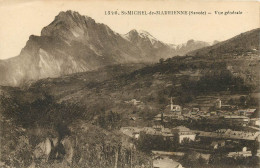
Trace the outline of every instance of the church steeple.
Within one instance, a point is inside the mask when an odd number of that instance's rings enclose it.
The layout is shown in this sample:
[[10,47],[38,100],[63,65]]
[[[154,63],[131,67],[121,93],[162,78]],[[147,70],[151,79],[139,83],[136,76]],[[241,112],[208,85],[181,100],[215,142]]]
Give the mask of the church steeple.
[[171,112],[173,109],[173,101],[171,96],[171,102],[170,100],[171,106]]

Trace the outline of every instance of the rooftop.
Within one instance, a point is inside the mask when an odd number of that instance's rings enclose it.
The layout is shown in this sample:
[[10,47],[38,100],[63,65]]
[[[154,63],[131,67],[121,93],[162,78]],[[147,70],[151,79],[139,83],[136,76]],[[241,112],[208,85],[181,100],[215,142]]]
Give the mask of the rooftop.
[[178,168],[182,167],[181,164],[171,159],[167,158],[160,158],[158,159],[157,159],[153,161],[153,165],[154,167],[163,168]]
[[187,132],[192,131],[190,129],[184,126],[178,126],[172,129],[174,132]]

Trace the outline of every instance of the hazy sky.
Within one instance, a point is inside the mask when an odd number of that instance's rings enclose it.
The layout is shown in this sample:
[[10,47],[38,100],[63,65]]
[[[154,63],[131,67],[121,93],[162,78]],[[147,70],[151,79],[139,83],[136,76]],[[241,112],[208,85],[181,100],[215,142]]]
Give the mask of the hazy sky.
[[[184,0],[180,1],[168,0],[154,1],[150,0],[144,1],[123,1],[109,0],[105,1],[62,0],[0,0],[0,59],[5,59],[10,57],[17,56],[25,45],[30,35],[40,35],[41,29],[51,23],[56,15],[61,11],[72,10],[78,11],[80,14],[90,16],[98,22],[106,24],[113,30],[119,33],[124,34],[132,29],[145,30],[149,32],[156,38],[164,42],[178,44],[183,43],[190,39],[206,41],[211,42],[215,40],[225,40],[240,33],[259,27],[259,2],[225,1],[186,1]],[[204,11],[213,13],[205,16],[201,15],[185,16],[171,15],[167,16],[163,15],[159,16],[108,16],[103,13],[110,10],[130,10],[163,11],[167,10],[176,11]],[[215,11],[242,11],[243,15],[214,15]]]

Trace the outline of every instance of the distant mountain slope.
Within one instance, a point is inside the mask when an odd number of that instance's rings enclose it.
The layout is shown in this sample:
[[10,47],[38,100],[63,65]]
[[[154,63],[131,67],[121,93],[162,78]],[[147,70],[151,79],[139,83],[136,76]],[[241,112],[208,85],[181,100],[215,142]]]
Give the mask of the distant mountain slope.
[[188,55],[207,55],[214,56],[221,55],[226,54],[224,55],[233,54],[238,55],[243,53],[252,52],[257,53],[259,52],[260,28],[256,29],[243,33],[225,41],[217,43],[214,45],[189,52]]
[[[126,73],[132,71],[121,67],[119,71],[126,72],[115,76],[115,71],[111,69],[106,69],[110,78],[102,78],[104,81],[89,80],[96,76],[94,71],[94,73],[81,73],[84,75],[79,75],[75,74],[70,76],[53,79],[43,79],[30,85],[29,90],[43,90],[55,96],[60,101],[82,102],[87,105],[99,102],[99,99],[112,100],[108,105],[124,103],[124,101],[134,99],[146,102],[151,106],[158,108],[160,104],[167,103],[167,97],[171,96],[176,97],[176,101],[180,103],[187,101],[192,97],[202,94],[218,94],[221,92],[228,92],[232,94],[246,94],[258,91],[259,87],[259,69],[260,59],[258,54],[247,50],[247,47],[256,45],[251,42],[256,37],[251,35],[254,30],[243,34],[242,39],[237,36],[223,43],[228,46],[230,41],[231,44],[239,43],[238,40],[244,44],[239,48],[234,47],[229,49],[234,52],[226,53],[226,57],[221,55],[216,57],[207,55],[187,56],[179,56],[168,59],[159,63],[138,68],[132,68],[134,71],[130,73]],[[214,48],[224,42],[221,42],[211,47],[207,47],[203,49]],[[143,36],[149,40],[153,40],[147,33]],[[241,50],[246,52],[238,54]],[[96,74],[102,74],[99,70]],[[129,39],[131,41],[131,37],[124,37]],[[138,39],[132,38],[133,41]],[[243,50],[243,45],[246,48]]]
[[187,43],[182,44],[175,46],[175,50],[178,56],[179,55],[184,55],[192,51],[202,48],[210,46],[210,43],[202,41],[196,41],[192,39],[190,40],[188,40]]
[[87,71],[94,70],[103,66],[122,63],[156,62],[161,58],[168,58],[185,52],[181,52],[158,40],[148,33],[149,32],[132,30],[127,35],[121,35],[113,31],[107,26],[103,24],[97,23],[90,17],[80,15],[78,12],[68,11],[64,12],[61,12],[57,15],[52,23],[42,29],[41,36],[37,36],[31,35],[25,46],[21,51],[19,56],[5,60],[0,60],[0,85],[6,85],[17,86],[29,80],[36,80],[49,77],[57,77],[68,74]]

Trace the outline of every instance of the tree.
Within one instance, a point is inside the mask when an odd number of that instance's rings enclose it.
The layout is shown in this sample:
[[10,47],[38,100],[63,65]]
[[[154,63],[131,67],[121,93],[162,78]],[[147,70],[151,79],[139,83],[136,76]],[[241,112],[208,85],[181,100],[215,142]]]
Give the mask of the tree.
[[246,97],[245,96],[241,96],[239,99],[240,103],[241,106],[245,106],[246,102]]
[[163,58],[160,58],[159,61],[160,64],[163,64],[164,60]]

